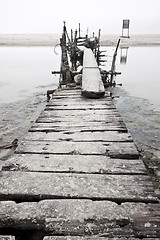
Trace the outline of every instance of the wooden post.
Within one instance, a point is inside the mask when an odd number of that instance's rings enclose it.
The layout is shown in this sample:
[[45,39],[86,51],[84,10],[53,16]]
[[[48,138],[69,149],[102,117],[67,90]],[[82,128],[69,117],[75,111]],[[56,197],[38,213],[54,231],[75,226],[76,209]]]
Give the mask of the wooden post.
[[66,40],[66,35],[67,31],[66,29],[65,22],[64,20],[63,34],[62,32],[61,45],[62,52],[61,59],[61,68],[62,80],[61,84],[64,84],[72,82],[72,78],[71,76],[69,64],[68,59],[67,51]]
[[119,39],[117,44],[116,49],[114,53],[112,62],[111,71],[110,84],[111,86],[113,83],[113,77],[115,74],[115,65],[117,53],[120,41],[120,39]]
[[80,27],[80,22],[79,25],[79,38],[81,37],[80,30],[81,32]]

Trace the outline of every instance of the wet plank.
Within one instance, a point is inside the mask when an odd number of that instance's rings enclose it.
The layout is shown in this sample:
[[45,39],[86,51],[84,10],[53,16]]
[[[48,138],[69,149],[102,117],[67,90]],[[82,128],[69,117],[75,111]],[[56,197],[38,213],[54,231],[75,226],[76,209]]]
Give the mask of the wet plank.
[[92,173],[103,174],[131,174],[129,175],[135,174],[139,174],[143,175],[147,174],[143,162],[140,160],[111,159],[105,156],[98,156],[90,155],[92,156],[68,155],[70,156],[62,155],[40,154],[17,154],[10,158],[12,159],[7,160],[3,166],[2,170],[19,171],[45,172],[50,172],[83,173],[94,174]]
[[133,142],[131,135],[128,133],[126,133],[115,131],[89,132],[81,132],[81,128],[79,128],[76,132],[76,130],[72,132],[71,130],[72,128],[65,131],[57,132],[48,132],[47,134],[44,132],[30,132],[25,136],[25,140],[50,141],[70,141],[90,142],[94,141],[105,142]]
[[152,184],[148,176],[138,175],[113,175],[91,174],[62,173],[45,173],[35,172],[5,171],[0,172],[1,179],[0,186],[0,199],[2,200],[6,199],[11,200],[25,200],[34,199],[38,200],[42,199],[67,198],[79,198],[100,199],[104,199],[119,202],[133,201],[152,202],[156,202],[157,200],[155,196]]
[[18,147],[16,151],[16,153],[31,153],[36,154],[34,153],[47,154],[60,154],[81,155],[103,155],[108,156],[112,158],[117,158],[124,159],[122,158],[131,159],[138,159],[139,155],[135,146],[133,142],[113,142],[115,143],[109,142],[67,142],[69,141],[54,142],[42,141],[44,142],[34,141],[23,141]]
[[[41,229],[51,235],[60,235],[57,240],[65,239],[70,240],[89,239],[96,239],[96,234],[107,239],[107,237],[120,237],[132,239],[137,238],[155,238],[160,236],[160,228],[158,227],[160,219],[160,210],[157,204],[129,203],[125,203],[118,205],[115,203],[107,201],[74,200],[60,200],[45,200],[37,203],[33,202],[29,202],[17,204],[15,202],[9,201],[0,202],[0,228],[12,228],[23,229],[27,227],[29,229]],[[65,235],[71,235],[66,237]]]

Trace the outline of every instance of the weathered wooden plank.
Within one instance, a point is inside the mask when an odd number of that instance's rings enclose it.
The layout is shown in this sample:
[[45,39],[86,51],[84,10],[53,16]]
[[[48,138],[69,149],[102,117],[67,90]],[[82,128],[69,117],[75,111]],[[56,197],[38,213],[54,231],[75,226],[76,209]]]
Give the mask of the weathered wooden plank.
[[55,91],[53,94],[53,96],[59,96],[64,95],[68,96],[69,95],[70,96],[71,95],[75,96],[73,95],[79,95],[80,97],[81,91],[82,90],[78,89],[77,90],[75,89],[73,90],[63,90]]
[[133,142],[131,135],[129,133],[114,131],[86,132],[81,132],[81,127],[78,131],[77,127],[76,130],[72,132],[71,129],[65,130],[67,131],[55,132],[48,132],[47,134],[44,132],[30,132],[25,136],[25,140],[29,140],[46,141],[72,141],[77,142],[75,141],[82,142],[89,142],[93,141],[106,142]]
[[109,142],[69,142],[65,141],[57,142],[51,142],[45,141],[41,142],[37,141],[23,141],[18,147],[16,151],[18,153],[36,153],[45,154],[43,153],[49,154],[47,153],[54,154],[60,154],[81,155],[104,155],[108,156],[112,158],[117,158],[124,159],[122,158],[131,159],[138,159],[139,155],[135,146],[133,142],[113,142],[115,143]]
[[88,127],[82,126],[75,126],[73,125],[69,126],[63,125],[65,126],[50,126],[52,127],[47,126],[33,127],[29,129],[29,132],[59,132],[63,131],[72,132],[76,131],[87,132],[92,132],[109,131],[117,131],[126,132],[128,131],[126,127],[119,124],[120,125],[119,127],[117,123],[117,126],[112,125],[106,126],[92,126]]
[[[56,126],[75,126],[85,126],[89,127],[96,126],[126,126],[123,121],[119,118],[120,119],[112,118],[111,120],[109,119],[106,121],[101,122],[101,121],[97,119],[97,121],[86,121],[82,116],[82,119],[72,117],[70,117],[66,119],[58,118],[60,119],[55,118],[51,118],[49,119],[53,121],[51,123],[47,122],[49,123],[44,122],[40,123],[37,120],[32,127],[36,126],[40,127],[41,125],[42,127],[45,126],[51,127]],[[48,118],[44,119],[44,118],[40,120],[48,120]],[[79,119],[79,121],[77,120]],[[69,120],[69,124],[68,122]],[[55,125],[54,124],[55,122]]]
[[[36,121],[36,123],[52,123],[52,126],[87,126],[98,126],[96,125],[106,126],[110,124],[110,123],[114,124],[113,123],[116,125],[117,124],[125,123],[121,120],[122,119],[117,117],[117,119],[113,117],[112,119],[108,118],[108,120],[105,116],[104,119],[101,118],[103,117],[98,117],[90,119],[86,118],[88,117],[83,117],[80,119],[77,117],[69,117],[63,118],[55,117],[57,118],[51,117],[39,117]],[[101,120],[105,120],[103,121]]]
[[[64,94],[61,94],[53,96],[53,97],[47,105],[51,105],[56,103],[64,105],[65,104],[71,104],[78,105],[79,103],[81,104],[88,105],[86,104],[91,105],[93,104],[96,105],[113,104],[112,98],[110,97],[106,97],[106,96],[100,99],[92,100],[94,99],[87,99],[81,96],[81,92],[79,95],[67,95],[63,93]],[[64,100],[65,97],[65,102]]]
[[[81,96],[78,99],[78,95],[75,99],[74,95],[71,99],[71,97],[67,98],[67,96],[53,96],[53,97],[47,105],[58,104],[63,104],[61,105],[68,104],[66,105],[72,104],[76,105],[80,103],[81,104],[90,105],[94,104],[95,105],[101,105],[108,104],[112,103],[113,104],[112,98],[108,97],[104,97],[100,99],[92,100],[94,99],[88,99]],[[65,98],[65,102],[64,100]]]
[[38,117],[36,121],[38,123],[45,123],[49,122],[57,124],[62,124],[66,123],[68,125],[73,125],[73,123],[76,125],[82,125],[89,126],[94,124],[105,125],[112,122],[118,123],[116,122],[123,122],[121,117],[112,115],[108,115],[108,118],[106,115],[102,116],[103,115],[97,116],[92,116],[88,117],[87,115],[85,116],[81,116],[81,118],[78,116],[46,116]]
[[0,240],[15,240],[15,237],[13,236],[5,235],[7,236],[3,235],[0,235]]
[[[66,200],[45,200],[37,203],[33,202],[28,202],[17,204],[15,202],[9,201],[0,202],[0,228],[19,229],[32,229],[41,230],[51,235],[54,235],[54,240],[56,235],[63,235],[56,238],[56,240],[66,239],[69,240],[77,240],[81,239],[86,240],[97,239],[96,236],[101,236],[101,239],[106,238],[113,239],[117,237],[124,240],[126,238],[131,239],[142,238],[159,238],[160,234],[159,222],[160,220],[160,212],[158,204],[128,203],[124,203],[120,205],[112,202],[106,201],[75,200]],[[142,225],[140,230],[138,226]]]
[[100,122],[104,125],[106,123],[113,122],[110,119],[110,118],[115,119],[114,122],[124,122],[119,119],[121,118],[119,114],[113,113],[109,113],[109,115],[96,115],[90,115],[84,114],[80,116],[77,111],[77,116],[76,113],[72,115],[67,114],[67,116],[65,113],[61,115],[56,114],[56,111],[55,114],[51,111],[46,111],[42,114],[41,114],[39,118],[43,118],[44,120],[49,118],[54,120],[55,121],[66,122],[71,121],[69,122],[74,122],[76,124],[77,122],[81,123],[82,122],[88,122],[92,123]]
[[[71,125],[76,127],[77,126],[100,126],[118,126],[116,125],[126,126],[123,121],[119,118],[120,119],[112,118],[111,120],[109,119],[105,121],[100,121],[100,118],[97,118],[97,121],[95,120],[92,121],[86,118],[79,119],[78,117],[74,117],[60,118],[56,118],[53,117],[49,118],[45,118],[41,119],[41,121],[45,121],[49,119],[49,120],[53,122],[48,122],[48,125],[47,122],[40,122],[36,121],[32,127],[35,126],[57,126],[55,125],[59,126],[61,125],[63,126],[67,125],[65,126]],[[53,124],[55,123],[56,125]],[[58,125],[59,123],[60,125]]]
[[[108,128],[109,130],[113,128],[113,130],[117,131],[120,129],[116,130],[117,127],[125,128],[127,130],[126,126],[123,121],[111,121],[101,122],[99,117],[98,119],[97,117],[97,121],[90,121],[86,119],[83,118],[78,121],[79,118],[77,117],[69,117],[65,118],[53,117],[45,118],[38,118],[36,122],[31,128],[37,127],[40,128],[58,128],[63,131],[64,130],[68,130],[67,128],[75,127],[75,131],[79,129],[81,127],[82,129],[80,130],[87,130],[89,131],[93,128],[94,131],[94,128],[100,131],[107,131]],[[115,126],[115,130],[114,128]],[[64,129],[65,128],[67,129]]]
[[75,96],[68,94],[58,94],[56,95],[57,94],[53,95],[53,99],[58,99],[62,100],[63,99],[64,100],[69,98],[73,98],[77,99],[77,102],[79,98],[80,100],[82,97],[78,95],[73,95]]
[[112,122],[105,124],[100,125],[99,123],[88,124],[88,126],[87,127],[84,123],[82,124],[79,123],[75,124],[71,122],[69,123],[71,124],[64,124],[59,126],[58,124],[54,125],[53,123],[36,123],[31,127],[29,131],[47,131],[47,132],[51,131],[52,132],[57,131],[61,132],[60,131],[64,132],[63,131],[81,132],[88,131],[86,132],[95,131],[114,131],[125,130],[127,133],[127,129],[126,126],[123,122],[116,122],[118,123]]
[[56,113],[58,115],[76,115],[78,114],[79,116],[84,115],[105,115],[110,114],[108,115],[113,114],[111,115],[117,114],[119,113],[117,109],[106,109],[105,111],[102,109],[84,109],[82,110],[78,109],[74,109],[67,111],[69,110],[62,109],[61,110],[51,111],[44,111],[44,113],[53,114]]
[[0,186],[0,199],[3,200],[25,200],[25,201],[30,199],[35,200],[43,199],[66,198],[79,198],[100,199],[104,199],[119,202],[133,201],[152,202],[156,202],[157,200],[154,193],[153,186],[151,182],[149,177],[144,175],[113,175],[91,174],[62,173],[45,173],[35,172],[5,171],[0,172],[1,179]]
[[82,105],[76,104],[78,105],[66,105],[62,106],[64,105],[60,106],[52,105],[47,105],[45,109],[43,110],[48,111],[59,110],[63,109],[62,110],[86,110],[84,111],[89,110],[103,110],[112,109],[116,109],[115,105],[114,104],[102,105],[103,106],[97,105],[98,106],[94,105],[96,106],[86,105]]
[[120,117],[119,111],[118,113],[117,109],[105,109],[105,111],[102,109],[82,109],[84,110],[77,109],[67,110],[63,109],[61,110],[49,111],[45,111],[41,114],[43,115],[44,114],[48,115],[51,114],[52,116],[56,115],[61,116],[66,115],[70,116],[74,115],[79,116],[86,115],[90,116],[88,115],[104,115],[102,116],[107,115],[119,115]]
[[[110,237],[104,237],[97,235],[94,236],[94,235],[90,236],[62,236],[64,237],[60,236],[50,236],[44,237],[44,240],[129,240],[127,239],[132,240],[140,240],[140,238],[131,237],[127,238],[129,237],[114,237],[116,236]],[[159,238],[143,238],[143,240],[159,240]]]
[[50,117],[37,117],[39,118],[35,121],[38,123],[54,123],[55,127],[57,124],[58,126],[63,125],[64,125],[65,122],[68,125],[73,125],[74,122],[74,125],[83,125],[88,126],[93,125],[98,123],[100,125],[106,125],[106,124],[115,122],[115,123],[119,122],[123,122],[121,117],[111,116],[110,115],[107,119],[106,115],[105,117],[99,116],[87,118],[89,117],[85,116],[87,117],[82,117],[81,119],[75,116],[69,117],[71,116],[66,116],[66,118]]
[[53,117],[66,118],[67,116],[71,117],[73,116],[81,118],[81,117],[85,117],[89,118],[94,116],[95,117],[99,116],[106,117],[106,120],[108,116],[111,116],[120,117],[120,116],[119,112],[115,109],[108,109],[104,111],[102,110],[95,110],[91,109],[93,110],[64,110],[48,111],[43,111],[40,115],[40,117]]
[[35,154],[16,154],[5,162],[1,170],[21,171],[44,172],[64,172],[87,173],[91,174],[95,173],[104,174],[142,174],[147,174],[143,162],[140,160],[110,159],[109,157],[103,156],[73,155],[65,156],[67,155]]
[[65,108],[69,108],[69,107],[73,109],[80,109],[78,108],[87,109],[100,109],[104,110],[109,108],[110,107],[115,108],[115,104],[114,106],[113,102],[104,102],[103,104],[103,102],[99,104],[89,103],[82,102],[78,101],[80,102],[55,102],[47,104],[46,107],[50,107],[54,108],[52,107],[58,108],[60,107],[65,110]]
[[84,99],[79,101],[78,102],[73,99],[69,99],[68,101],[58,101],[54,99],[55,100],[53,100],[46,104],[46,106],[75,106],[76,109],[77,105],[87,107],[91,106],[100,107],[98,108],[110,105],[114,105],[113,102],[114,101],[109,100],[103,101],[105,100],[96,102],[92,100],[93,101],[88,102]]
[[104,103],[108,101],[111,102],[112,100],[112,98],[107,96],[108,97],[104,96],[103,98],[96,99],[86,98],[82,96],[78,95],[70,96],[62,95],[58,95],[60,96],[53,96],[52,100],[49,102],[51,103],[55,101],[64,102],[65,99],[67,103],[68,102],[73,102],[77,103],[75,102],[91,103],[95,102],[95,104],[102,103]]
[[[77,95],[81,94],[81,89],[60,89],[62,90],[58,90],[53,93],[53,96],[60,95]],[[109,96],[108,92],[106,90],[106,96]]]

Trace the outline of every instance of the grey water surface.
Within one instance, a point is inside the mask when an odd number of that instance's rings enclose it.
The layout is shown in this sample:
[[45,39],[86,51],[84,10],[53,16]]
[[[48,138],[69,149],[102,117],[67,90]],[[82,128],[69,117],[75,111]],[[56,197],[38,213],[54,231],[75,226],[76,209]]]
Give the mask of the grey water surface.
[[59,61],[60,55],[56,55],[54,52],[54,47],[14,47],[10,46],[8,47],[0,47],[0,103],[9,103],[13,102],[18,101],[27,97],[32,93],[38,92],[45,88],[52,88],[55,84],[57,87],[58,78],[51,74],[51,70],[59,70]]

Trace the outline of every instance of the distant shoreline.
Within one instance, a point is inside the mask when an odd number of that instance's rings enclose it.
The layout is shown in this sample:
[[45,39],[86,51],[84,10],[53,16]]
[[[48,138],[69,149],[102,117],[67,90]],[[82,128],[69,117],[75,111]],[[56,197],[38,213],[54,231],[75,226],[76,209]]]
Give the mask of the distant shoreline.
[[114,46],[116,45],[119,38],[121,38],[120,46],[122,47],[139,46],[159,46],[160,44],[160,34],[144,34],[140,35],[141,34],[137,35],[130,35],[130,37],[128,38],[124,38],[117,35],[103,35],[101,39],[101,45],[106,46]]
[[[54,46],[59,43],[60,34],[0,34],[0,46]],[[101,45],[104,46],[115,46],[119,38],[121,38],[121,42],[120,45],[121,47],[140,46],[159,46],[160,44],[160,34],[143,34],[131,35],[130,38],[123,38],[118,35],[105,34],[101,36]]]

